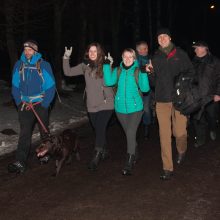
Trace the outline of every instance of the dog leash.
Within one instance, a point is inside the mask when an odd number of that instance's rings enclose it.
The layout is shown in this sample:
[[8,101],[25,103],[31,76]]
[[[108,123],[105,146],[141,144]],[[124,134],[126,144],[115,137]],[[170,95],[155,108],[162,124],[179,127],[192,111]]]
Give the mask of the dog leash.
[[39,104],[42,102],[29,103],[23,102],[23,104],[21,110],[22,112],[23,110],[25,105],[26,105],[25,109],[28,111],[31,109],[35,115],[38,121],[42,127],[45,133],[47,133],[50,137],[50,134],[46,127],[45,126],[37,113],[34,108],[34,106]]

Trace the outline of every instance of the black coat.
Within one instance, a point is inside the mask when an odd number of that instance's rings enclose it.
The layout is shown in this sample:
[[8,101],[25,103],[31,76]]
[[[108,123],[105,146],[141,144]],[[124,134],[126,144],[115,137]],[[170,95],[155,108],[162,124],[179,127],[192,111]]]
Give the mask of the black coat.
[[203,96],[212,95],[220,95],[220,60],[214,56],[210,54],[207,54],[207,55],[201,58],[195,56],[193,60],[193,64],[195,69],[196,74],[195,75],[195,80],[198,84],[200,93],[203,98]]
[[188,74],[186,75],[192,76],[194,75],[194,71],[193,66],[187,54],[180,48],[174,47],[173,49],[168,55],[164,53],[158,49],[152,59],[152,64],[154,69],[154,73],[150,74],[149,76],[154,83],[155,89],[155,98],[156,102],[172,102],[173,96],[174,86],[175,82],[175,78],[178,74],[184,72]]

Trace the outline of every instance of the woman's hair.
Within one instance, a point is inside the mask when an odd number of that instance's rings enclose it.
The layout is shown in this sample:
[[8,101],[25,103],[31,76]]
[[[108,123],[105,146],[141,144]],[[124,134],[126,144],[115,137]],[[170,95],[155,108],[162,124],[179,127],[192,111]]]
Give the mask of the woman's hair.
[[[105,58],[105,54],[103,49],[101,45],[98,43],[94,42],[90,44],[89,44],[86,50],[84,57],[85,60],[88,60],[91,65],[92,68],[97,67],[96,77],[102,78],[103,76],[103,63]],[[95,61],[91,61],[89,57],[89,51],[92,46],[95,46],[97,49],[97,59]]]
[[123,50],[122,55],[122,59],[125,52],[130,52],[135,60],[136,60],[136,55],[135,50],[134,50],[131,48],[127,48]]

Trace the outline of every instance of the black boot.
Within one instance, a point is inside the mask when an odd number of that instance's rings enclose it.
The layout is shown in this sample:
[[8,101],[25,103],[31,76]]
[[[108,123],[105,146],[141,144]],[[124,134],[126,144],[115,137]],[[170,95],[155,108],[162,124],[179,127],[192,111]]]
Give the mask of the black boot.
[[133,173],[131,173],[134,163],[135,159],[135,155],[127,154],[126,164],[123,170],[122,171],[122,175],[130,175]]
[[97,170],[97,168],[102,156],[102,152],[100,151],[95,151],[94,155],[88,166],[88,170],[89,169],[93,171]]

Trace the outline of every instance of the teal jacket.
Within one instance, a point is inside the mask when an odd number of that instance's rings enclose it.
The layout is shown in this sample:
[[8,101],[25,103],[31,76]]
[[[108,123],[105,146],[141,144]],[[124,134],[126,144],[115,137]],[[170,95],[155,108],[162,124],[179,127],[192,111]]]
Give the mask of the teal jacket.
[[142,97],[139,91],[144,92],[148,92],[150,88],[149,86],[148,75],[145,73],[139,72],[138,79],[138,85],[137,85],[135,77],[135,70],[137,66],[138,68],[138,63],[135,61],[133,65],[128,69],[123,68],[122,62],[119,66],[123,69],[122,70],[120,74],[119,79],[118,78],[117,68],[114,68],[113,72],[109,64],[104,64],[103,67],[104,81],[106,86],[117,86],[117,91],[115,97],[114,103],[115,107],[115,111],[119,113],[126,114],[137,112],[143,110],[143,104]]

